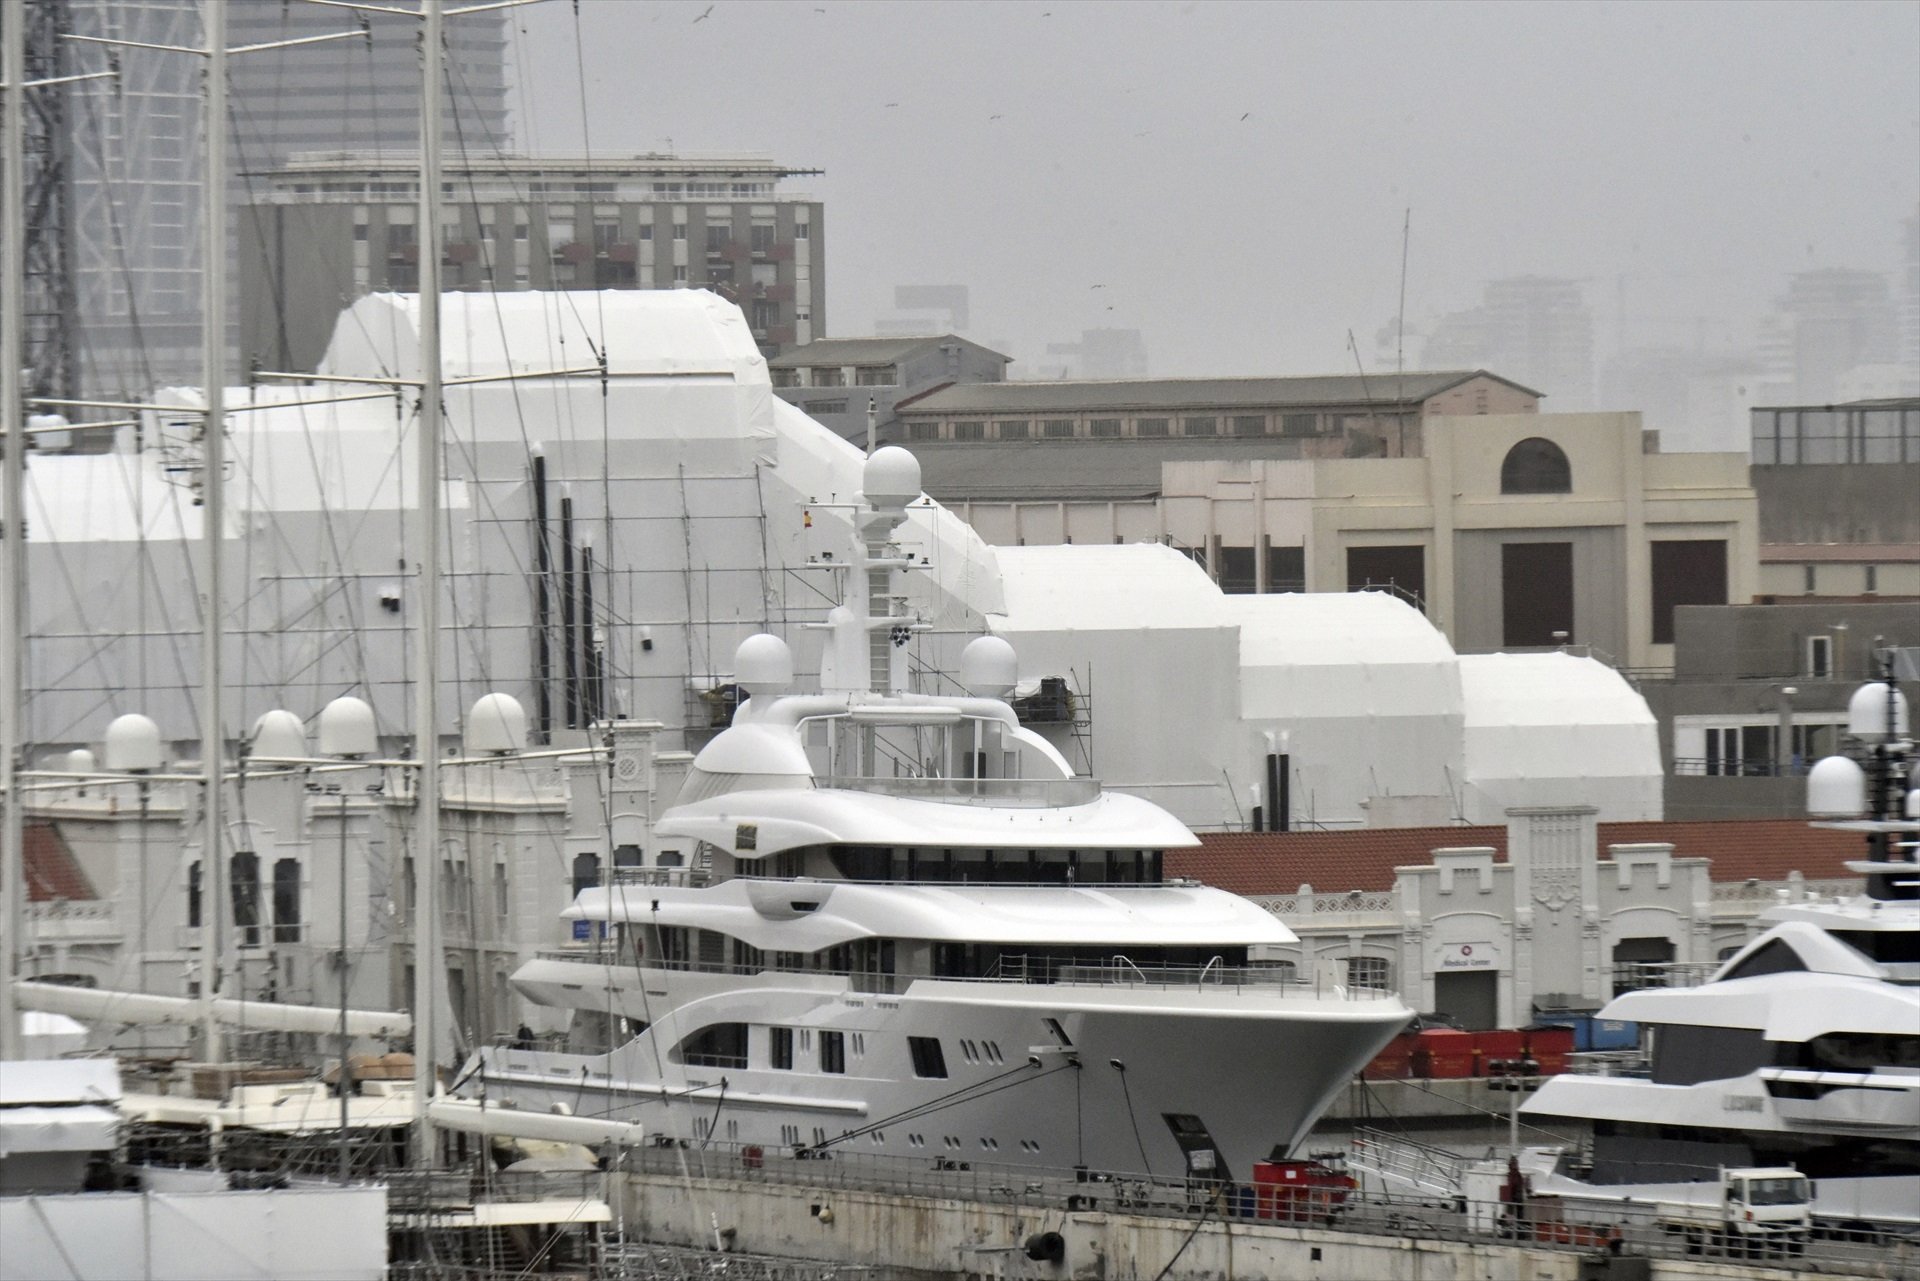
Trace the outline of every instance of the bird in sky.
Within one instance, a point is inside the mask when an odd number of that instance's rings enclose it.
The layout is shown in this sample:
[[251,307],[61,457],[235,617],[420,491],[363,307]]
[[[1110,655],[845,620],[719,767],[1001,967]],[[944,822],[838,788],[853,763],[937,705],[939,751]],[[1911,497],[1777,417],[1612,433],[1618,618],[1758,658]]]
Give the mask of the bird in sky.
[[893,108],[897,107],[901,104],[895,100],[894,102],[890,102],[883,104],[887,108]]
[[1106,288],[1105,283],[1097,283],[1090,286],[1090,290],[1097,290]]
[[1239,119],[1243,122],[1249,119],[1251,112],[1243,114]]
[[691,21],[696,24],[707,19],[710,15],[716,6],[710,3],[705,10],[698,16]]
[[998,120],[1003,119],[1003,114],[994,114],[989,117],[990,120]]

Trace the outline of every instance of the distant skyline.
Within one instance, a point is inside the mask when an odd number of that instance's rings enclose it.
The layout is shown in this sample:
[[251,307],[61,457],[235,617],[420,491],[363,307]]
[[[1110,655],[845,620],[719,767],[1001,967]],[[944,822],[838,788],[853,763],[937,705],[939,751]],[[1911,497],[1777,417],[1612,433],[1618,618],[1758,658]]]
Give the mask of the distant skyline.
[[947,281],[968,286],[974,333],[1008,341],[1022,368],[1090,328],[1139,329],[1162,376],[1351,370],[1348,330],[1372,365],[1375,334],[1397,314],[1403,217],[1413,210],[1405,311],[1410,329],[1476,305],[1488,280],[1539,274],[1583,282],[1602,362],[1623,348],[1705,344],[1710,352],[1757,352],[1760,327],[1795,271],[1844,266],[1901,275],[1901,228],[1920,198],[1920,6],[1900,4],[1534,5],[922,4],[585,1],[515,9],[516,134],[521,150],[753,150],[826,173],[803,184],[827,203],[828,332],[869,333],[902,281]]

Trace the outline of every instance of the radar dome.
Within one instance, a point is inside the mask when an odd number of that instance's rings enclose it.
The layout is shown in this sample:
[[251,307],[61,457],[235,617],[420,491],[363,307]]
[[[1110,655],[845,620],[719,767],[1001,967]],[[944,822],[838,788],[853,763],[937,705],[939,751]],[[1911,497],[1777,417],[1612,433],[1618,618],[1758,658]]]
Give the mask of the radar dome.
[[735,658],[735,681],[751,694],[778,692],[792,683],[794,675],[792,654],[788,645],[778,637],[764,632],[747,637],[737,648]]
[[960,677],[962,685],[971,693],[980,697],[1003,698],[1013,691],[1017,683],[1017,659],[1013,647],[1002,637],[987,635],[978,637],[967,644],[960,657]]
[[275,709],[262,714],[254,725],[251,738],[251,755],[258,758],[277,759],[304,759],[308,752],[304,725],[298,715],[287,710]]
[[906,449],[896,446],[886,446],[877,450],[865,461],[862,483],[863,493],[868,502],[876,508],[902,508],[914,501],[921,495],[921,468],[916,458]]
[[107,729],[104,743],[106,767],[114,772],[143,773],[158,770],[162,763],[160,732],[154,721],[139,713],[129,713],[116,718]]
[[1889,737],[1904,738],[1908,735],[1909,719],[1906,697],[1897,691],[1892,692],[1892,727],[1889,735],[1889,686],[1883,682],[1870,682],[1857,688],[1848,702],[1848,734],[1867,742],[1881,742]]
[[1807,811],[1810,817],[1848,819],[1864,817],[1867,812],[1867,783],[1865,773],[1856,762],[1844,756],[1829,756],[1814,764],[1807,775]]
[[475,702],[470,711],[465,728],[464,745],[469,754],[507,755],[524,750],[527,739],[527,716],[519,701],[506,693],[494,692],[483,696]]
[[65,754],[63,759],[54,767],[75,774],[92,774],[96,769],[96,757],[91,750],[84,748],[77,748]]
[[378,741],[373,711],[367,703],[357,697],[343,696],[333,700],[322,709],[318,718],[319,751],[323,756],[346,758],[364,757],[376,753]]

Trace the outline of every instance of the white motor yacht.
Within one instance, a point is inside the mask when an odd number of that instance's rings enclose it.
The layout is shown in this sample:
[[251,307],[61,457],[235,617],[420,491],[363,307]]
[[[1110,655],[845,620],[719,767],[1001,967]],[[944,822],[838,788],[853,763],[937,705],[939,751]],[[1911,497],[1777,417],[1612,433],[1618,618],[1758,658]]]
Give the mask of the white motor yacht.
[[1791,1165],[1814,1180],[1816,1216],[1831,1223],[1920,1224],[1920,867],[1912,860],[1920,792],[1905,793],[1906,709],[1890,679],[1856,693],[1852,729],[1882,779],[1869,802],[1866,775],[1853,761],[1838,756],[1817,764],[1809,781],[1810,811],[1866,833],[1871,857],[1847,865],[1866,879],[1863,894],[1838,899],[1779,905],[1761,914],[1771,927],[1730,957],[1697,987],[1651,987],[1625,993],[1601,1010],[1601,1018],[1631,1020],[1642,1028],[1639,1051],[1576,1057],[1575,1072],[1551,1078],[1522,1108],[1534,1123],[1587,1122],[1593,1129],[1590,1171],[1572,1172],[1562,1153],[1534,1151],[1538,1189],[1580,1182],[1591,1187],[1656,1192],[1717,1177],[1720,1168]]
[[638,1120],[656,1134],[825,1155],[840,1151],[1246,1180],[1254,1161],[1299,1143],[1337,1092],[1411,1017],[1398,997],[1297,972],[1278,955],[1296,936],[1273,916],[1234,894],[1162,876],[1162,852],[1197,839],[1165,810],[1082,777],[1013,711],[1014,653],[1000,638],[976,638],[961,657],[962,695],[909,694],[902,641],[915,625],[895,580],[913,563],[890,538],[919,494],[917,463],[893,447],[869,459],[841,606],[829,613],[820,695],[782,695],[793,676],[791,651],[775,636],[751,636],[736,654],[736,678],[746,695],[728,727],[699,752],[678,802],[654,822],[654,842],[690,851],[685,866],[647,866],[579,894],[568,912],[590,941],[525,963],[511,981],[532,1002],[573,1011],[574,1053],[510,1047],[481,1051],[456,1089],[521,1108]]

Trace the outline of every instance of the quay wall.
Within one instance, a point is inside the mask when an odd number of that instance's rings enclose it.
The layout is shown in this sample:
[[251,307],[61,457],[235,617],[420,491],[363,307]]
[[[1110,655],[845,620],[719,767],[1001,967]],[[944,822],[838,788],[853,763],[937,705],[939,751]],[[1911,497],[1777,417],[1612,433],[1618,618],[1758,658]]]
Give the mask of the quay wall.
[[[1438,1240],[1417,1235],[1388,1236],[1261,1223],[1160,1217],[1127,1212],[964,1201],[848,1188],[634,1173],[627,1175],[621,1212],[627,1232],[670,1244],[712,1247],[720,1237],[734,1250],[849,1264],[882,1264],[905,1273],[935,1274],[959,1279],[1046,1278],[1052,1281],[1144,1281],[1165,1274],[1168,1281],[1341,1281],[1361,1277],[1384,1281],[1701,1281],[1796,1276],[1789,1271],[1688,1260],[1612,1259],[1505,1243]],[[1022,1247],[1030,1235],[1057,1231],[1064,1239],[1063,1262],[1031,1261]]]

